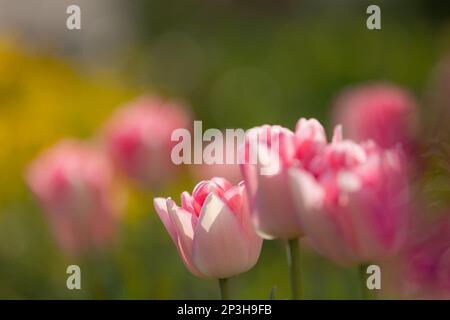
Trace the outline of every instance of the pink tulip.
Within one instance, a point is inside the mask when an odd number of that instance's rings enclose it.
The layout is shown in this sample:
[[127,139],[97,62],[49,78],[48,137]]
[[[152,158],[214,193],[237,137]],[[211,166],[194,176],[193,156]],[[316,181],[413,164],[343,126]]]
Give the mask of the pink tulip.
[[91,147],[79,141],[65,140],[45,152],[32,162],[27,171],[26,176],[29,187],[40,203],[54,231],[61,247],[70,254],[74,254],[103,247],[111,241],[115,233],[118,219],[124,204],[124,198],[114,179],[114,172],[106,157]]
[[[317,120],[313,119],[307,120],[302,118],[298,121],[295,134],[288,129],[278,126],[265,126],[253,128],[246,133],[245,164],[241,166],[244,178],[247,184],[254,225],[258,233],[267,238],[295,239],[303,235],[302,229],[290,190],[288,170],[293,164],[297,164],[306,170],[310,170],[312,158],[326,145],[326,136],[323,128]],[[252,152],[256,157],[256,164],[251,158]]]
[[117,111],[106,125],[104,132],[107,147],[114,162],[121,169],[132,179],[139,182],[143,186],[148,188],[161,186],[162,181],[166,181],[174,175],[177,168],[171,160],[171,151],[174,144],[171,140],[171,135],[174,130],[180,128],[190,128],[190,116],[187,110],[181,105],[163,101],[155,97],[143,96],[131,102]]
[[318,251],[336,262],[347,265],[370,262],[394,254],[403,244],[407,233],[409,221],[408,183],[404,172],[401,152],[397,150],[382,150],[373,143],[358,144],[349,140],[341,140],[340,128],[337,128],[334,139],[313,162],[315,175],[299,167],[290,168],[291,186],[299,216],[306,235]]
[[295,145],[296,153],[294,157],[298,162],[298,164],[307,170],[313,170],[312,161],[320,154],[327,143],[327,140],[324,128],[316,119],[308,119],[302,118],[298,120],[296,125],[295,138]]
[[370,139],[375,141],[381,148],[390,148],[395,146],[400,143],[408,155],[414,152],[415,146],[415,136],[417,121],[417,108],[415,99],[409,92],[399,87],[390,84],[382,83],[378,83],[369,85],[356,87],[345,91],[339,95],[333,107],[335,123],[343,125],[347,137],[358,142]]
[[443,298],[450,299],[450,216],[448,213],[447,216],[438,221],[421,233],[406,252],[406,260],[407,268],[406,270],[409,294],[424,298]]
[[255,265],[259,256],[263,240],[257,236],[251,226],[245,192],[245,187],[243,183],[233,186],[226,179],[216,177],[208,181],[202,181],[194,188],[192,196],[187,192],[181,193],[181,207],[178,207],[172,199],[154,198],[154,204],[155,208],[166,229],[177,247],[178,251],[186,266],[193,274],[200,277],[221,279],[228,278],[246,271]]

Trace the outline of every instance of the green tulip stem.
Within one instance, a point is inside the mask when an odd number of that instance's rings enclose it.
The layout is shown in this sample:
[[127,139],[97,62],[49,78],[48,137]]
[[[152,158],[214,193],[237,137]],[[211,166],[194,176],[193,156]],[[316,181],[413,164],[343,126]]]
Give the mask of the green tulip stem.
[[286,247],[287,259],[289,271],[289,275],[291,291],[291,296],[292,300],[297,300],[302,298],[302,286],[300,264],[300,260],[299,239],[291,239],[286,241]]
[[229,298],[229,282],[227,278],[222,278],[224,279],[219,279],[220,296],[221,300],[228,300]]
[[369,290],[367,286],[367,271],[366,273],[367,268],[367,264],[360,264],[358,268],[360,280],[361,295],[361,299],[364,300],[370,300],[371,296]]

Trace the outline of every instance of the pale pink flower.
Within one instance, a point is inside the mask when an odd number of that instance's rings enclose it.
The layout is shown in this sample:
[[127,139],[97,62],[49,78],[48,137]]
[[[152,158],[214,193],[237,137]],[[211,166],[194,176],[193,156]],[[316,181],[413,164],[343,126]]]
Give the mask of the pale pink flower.
[[[309,170],[315,156],[326,144],[326,136],[323,128],[317,120],[313,119],[307,120],[303,118],[298,121],[295,134],[288,129],[278,126],[265,125],[251,129],[247,132],[245,151],[245,162],[241,167],[248,189],[254,224],[258,233],[269,239],[277,238],[286,239],[293,239],[303,235],[302,228],[300,224],[289,185],[288,169],[295,164]],[[254,159],[250,158],[253,154]]]
[[148,188],[161,186],[164,182],[169,180],[175,174],[177,167],[171,160],[171,150],[175,143],[171,141],[172,132],[179,128],[191,128],[190,117],[187,108],[180,104],[164,101],[156,97],[142,96],[124,106],[115,112],[111,119],[107,123],[103,132],[107,148],[114,162],[127,176],[136,181],[142,186]]
[[59,243],[69,254],[74,254],[102,248],[112,240],[116,231],[118,219],[122,211],[124,203],[124,195],[120,187],[116,182],[113,169],[109,161],[104,155],[85,143],[73,140],[65,140],[47,150],[31,163],[26,173],[26,179],[30,188],[42,207],[49,221]]
[[374,140],[381,148],[391,148],[400,143],[408,155],[414,153],[416,146],[415,136],[417,129],[417,105],[414,97],[406,90],[400,87],[386,83],[377,83],[368,85],[354,87],[345,91],[338,96],[333,106],[334,116],[334,123],[343,125],[347,137],[358,142],[364,141],[369,139]]
[[177,206],[171,198],[154,198],[154,206],[166,229],[174,242],[185,265],[194,275],[205,278],[214,278],[219,279],[228,278],[246,271],[255,265],[259,256],[263,240],[257,236],[252,227],[245,192],[245,187],[243,183],[234,186],[225,179],[216,177],[208,181],[202,181],[196,185],[191,196],[188,192],[181,193],[181,207]]
[[342,140],[339,126],[332,141],[313,162],[314,173],[307,171],[300,167],[292,167],[290,171],[292,192],[303,229],[315,248],[322,254],[339,263],[348,265],[374,261],[396,253],[402,246],[406,238],[409,224],[409,203],[408,184],[403,166],[402,154],[400,150],[383,150],[371,142],[359,144],[349,140]]

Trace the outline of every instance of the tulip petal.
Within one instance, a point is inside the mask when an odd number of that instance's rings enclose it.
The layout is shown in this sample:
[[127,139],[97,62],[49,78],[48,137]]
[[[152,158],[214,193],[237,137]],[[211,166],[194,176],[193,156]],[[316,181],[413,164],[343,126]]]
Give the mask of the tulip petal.
[[231,188],[224,194],[224,200],[229,208],[233,211],[236,217],[239,221],[244,231],[247,236],[249,243],[250,252],[249,261],[253,261],[253,265],[258,258],[261,250],[262,244],[262,238],[258,236],[254,229],[253,223],[251,218],[248,200],[248,196],[245,190],[245,186],[243,182],[238,185]]
[[342,141],[343,139],[343,130],[342,125],[338,124],[339,125],[336,125],[333,132],[332,143],[338,143]]
[[250,208],[248,198],[248,194],[244,191],[242,191],[242,199],[243,203],[242,207],[241,218],[242,227],[247,235],[250,245],[250,252],[249,261],[253,266],[258,259],[261,251],[263,240],[255,231],[255,230],[250,212]]
[[166,203],[167,199],[159,197],[155,198],[153,202],[154,204],[155,209],[163,224],[175,244],[177,244],[177,233],[175,229],[169,216]]
[[193,198],[188,192],[184,191],[183,193],[182,191],[181,198],[182,208],[192,214],[196,214],[196,212],[194,206],[194,202]]
[[196,268],[192,262],[192,246],[194,234],[194,229],[197,222],[196,216],[191,214],[185,210],[178,207],[172,199],[168,198],[166,202],[168,213],[171,221],[177,234],[177,239],[176,244],[183,261],[190,272],[197,276],[205,278],[205,275]]
[[195,236],[193,246],[193,260],[195,264],[201,272],[211,277],[218,278],[227,278],[246,271],[254,265],[249,263],[249,244],[245,233],[234,214],[222,200],[212,192],[207,198],[202,209],[198,224],[195,230]]
[[178,207],[173,200],[169,198],[166,203],[170,219],[176,231],[179,240],[182,246],[184,251],[190,256],[192,248],[192,243],[194,235],[193,219],[193,215],[183,209]]
[[176,225],[173,223],[168,211],[167,207],[167,203],[168,199],[162,198],[154,198],[154,207],[157,212],[167,231],[174,242],[184,263],[190,272],[200,277],[204,277],[190,262],[179,236],[178,237],[177,229]]
[[302,235],[303,233],[288,185],[289,179],[287,170],[283,170],[275,174],[269,175],[257,174],[258,186],[255,194],[253,212],[253,220],[258,233],[264,238],[269,239],[275,238],[290,239],[296,238]]
[[322,254],[342,264],[347,264],[353,262],[353,257],[342,236],[336,223],[336,219],[326,212],[324,206],[325,192],[319,183],[307,172],[300,169],[290,169],[289,171],[291,188],[296,206],[299,213],[301,222],[305,232],[307,234],[316,250]]

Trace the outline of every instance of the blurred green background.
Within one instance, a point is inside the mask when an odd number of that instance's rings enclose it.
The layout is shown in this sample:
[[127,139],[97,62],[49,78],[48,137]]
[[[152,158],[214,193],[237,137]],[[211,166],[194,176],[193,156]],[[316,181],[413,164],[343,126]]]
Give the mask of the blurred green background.
[[[45,220],[24,183],[23,170],[37,153],[65,136],[88,138],[119,104],[145,92],[183,99],[191,105],[196,119],[204,120],[204,127],[229,128],[238,127],[247,128],[264,123],[278,123],[292,128],[299,117],[315,117],[329,126],[330,103],[335,95],[346,86],[373,80],[388,80],[409,88],[421,99],[425,94],[433,67],[450,48],[450,11],[445,1],[375,1],[381,7],[382,31],[366,29],[366,7],[374,1],[242,0],[74,1],[43,0],[34,2],[1,0],[0,8],[0,298],[127,298],[145,299],[188,298],[218,298],[218,290],[214,282],[197,279],[186,270],[152,207],[152,195],[131,186],[126,215],[116,243],[110,251],[91,259],[66,258],[56,245]],[[273,286],[277,287],[276,298],[289,297],[284,245],[276,241],[266,241],[259,261],[255,268],[233,280],[231,285],[233,298],[267,298]],[[358,270],[340,268],[304,248],[303,271],[305,298],[359,298]],[[66,8],[70,4],[79,4],[82,12],[82,30],[69,31],[65,28]],[[69,291],[66,287],[66,266],[78,263],[82,269],[82,291]],[[158,194],[177,198],[180,191],[192,189],[196,182],[186,175]]]

